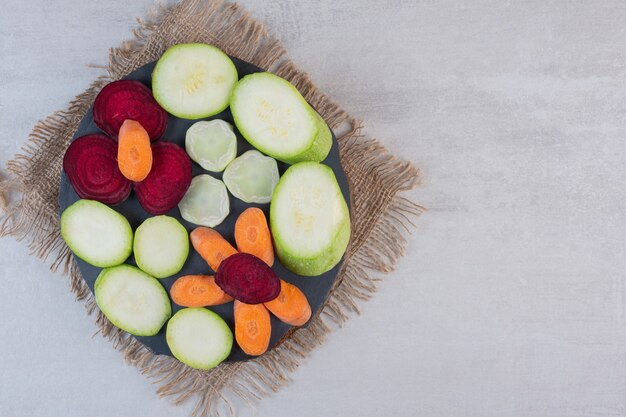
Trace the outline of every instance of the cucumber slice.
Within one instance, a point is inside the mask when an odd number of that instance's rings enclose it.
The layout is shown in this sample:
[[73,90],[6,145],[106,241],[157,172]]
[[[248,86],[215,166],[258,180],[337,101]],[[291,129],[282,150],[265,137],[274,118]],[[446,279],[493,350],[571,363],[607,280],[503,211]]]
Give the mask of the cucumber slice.
[[132,254],[133,236],[133,231],[127,219],[122,215],[102,203],[91,200],[79,200],[65,209],[61,216],[61,235],[74,254],[89,264],[103,268],[121,264]]
[[241,155],[228,165],[223,175],[223,179],[230,192],[237,198],[245,202],[252,203],[266,203],[270,202],[273,191],[279,179],[279,174],[277,164],[273,158],[265,156],[255,150],[250,150]]
[[164,278],[178,273],[182,268],[189,254],[189,240],[186,228],[173,217],[162,215],[146,219],[136,230],[134,242],[134,251],[136,263],[140,269],[157,278]]
[[325,159],[330,149],[333,138],[329,141],[325,131],[319,134],[320,129],[328,129],[325,123],[291,83],[273,74],[265,72],[251,74],[244,77],[236,84],[231,97],[231,110],[237,127],[246,140],[264,153],[277,159],[290,164],[302,161],[314,161],[319,162]]
[[213,368],[227,358],[231,351],[233,342],[233,336],[232,332],[226,323],[219,315],[205,308],[187,308],[178,311],[171,319],[167,325],[166,338],[169,347],[175,357],[182,362],[193,368],[207,370]]
[[228,216],[230,209],[230,203],[226,187],[223,182],[209,175],[203,174],[193,178],[190,186],[187,192],[179,204],[181,215],[184,219],[192,223],[203,226],[214,227],[220,224]]
[[152,89],[155,100],[166,110],[177,117],[187,119],[197,119],[211,116],[221,112],[227,108],[233,87],[238,79],[237,71],[231,59],[219,49],[210,45],[197,43],[175,45],[166,50],[157,62],[152,75]]
[[103,269],[95,282],[94,291],[97,304],[108,319],[117,327],[131,334],[138,336],[152,336],[158,333],[171,314],[171,305],[166,291],[159,281],[135,267],[130,265],[120,265],[115,267]]
[[350,236],[350,220],[349,211],[331,167],[313,162],[302,162],[292,166],[283,174],[274,191],[270,208],[270,225],[276,253],[282,264],[294,273],[306,276],[317,276],[333,268],[340,260],[347,247]]
[[187,131],[185,144],[188,155],[205,170],[213,172],[222,172],[230,162],[236,157],[237,149],[237,139],[232,125],[222,120],[217,119],[210,121],[202,121],[194,123]]

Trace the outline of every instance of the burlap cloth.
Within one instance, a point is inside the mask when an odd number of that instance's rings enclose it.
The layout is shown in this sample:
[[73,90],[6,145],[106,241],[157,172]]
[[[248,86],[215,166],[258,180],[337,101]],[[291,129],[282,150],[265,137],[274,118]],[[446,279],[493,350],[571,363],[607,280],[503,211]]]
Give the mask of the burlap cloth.
[[[5,195],[13,191],[18,197],[6,209],[6,218],[0,229],[2,236],[10,235],[27,242],[34,255],[49,263],[54,271],[61,268],[69,279],[71,289],[79,300],[84,300],[89,314],[95,314],[100,333],[122,352],[126,360],[156,382],[158,396],[171,396],[176,404],[193,397],[197,402],[192,416],[233,415],[241,399],[249,403],[279,389],[289,381],[289,375],[311,350],[323,342],[329,331],[343,323],[351,312],[358,312],[357,302],[370,298],[376,290],[380,272],[390,272],[404,252],[412,220],[421,213],[422,208],[398,194],[418,184],[419,172],[411,163],[396,159],[375,140],[364,136],[360,122],[351,117],[314,86],[311,80],[289,60],[280,42],[238,5],[209,0],[184,0],[176,6],[156,8],[145,21],[139,19],[134,38],[111,50],[105,76],[101,76],[71,102],[67,110],[57,112],[36,125],[21,152],[7,164],[8,174],[0,184]],[[327,300],[308,327],[292,331],[272,350],[260,357],[246,362],[224,363],[210,371],[194,370],[168,356],[155,355],[129,335],[113,326],[99,310],[60,234],[58,212],[58,194],[63,155],[80,121],[103,86],[156,59],[171,45],[185,42],[203,42],[216,45],[227,53],[271,71],[292,82],[325,119],[337,135],[342,164],[350,183],[351,195],[352,235],[345,261]]]

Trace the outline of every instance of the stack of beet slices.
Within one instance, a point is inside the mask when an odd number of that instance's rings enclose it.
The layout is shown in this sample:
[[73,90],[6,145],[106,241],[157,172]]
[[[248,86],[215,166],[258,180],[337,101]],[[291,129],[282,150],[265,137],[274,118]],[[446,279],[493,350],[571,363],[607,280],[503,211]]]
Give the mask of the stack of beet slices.
[[[110,205],[120,204],[128,198],[132,187],[135,191],[139,202],[146,212],[153,215],[165,214],[175,207],[183,197],[191,182],[192,174],[191,162],[185,151],[173,142],[158,141],[166,130],[168,114],[155,100],[150,89],[140,82],[131,80],[119,80],[111,83],[104,87],[96,98],[93,108],[93,117],[96,124],[107,136],[100,134],[90,134],[75,139],[68,148],[64,156],[63,167],[75,191],[80,198],[94,200]],[[147,132],[152,142],[153,162],[151,171],[143,181],[134,183],[125,178],[118,167],[117,156],[117,137],[122,123],[128,119],[138,121]]]

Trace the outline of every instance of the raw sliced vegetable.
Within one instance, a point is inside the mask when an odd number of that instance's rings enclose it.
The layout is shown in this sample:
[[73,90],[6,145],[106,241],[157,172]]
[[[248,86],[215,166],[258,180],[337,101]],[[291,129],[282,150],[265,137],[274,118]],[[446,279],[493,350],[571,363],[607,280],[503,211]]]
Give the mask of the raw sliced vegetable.
[[157,278],[164,278],[178,273],[182,268],[189,254],[189,239],[185,227],[172,217],[162,215],[146,219],[136,230],[134,242],[134,253],[137,266],[144,271]]
[[223,179],[230,192],[236,197],[245,202],[252,203],[266,203],[270,202],[273,191],[279,179],[279,174],[277,164],[273,158],[265,156],[255,150],[250,150],[238,157],[227,166],[223,175]]
[[231,59],[219,49],[210,45],[197,43],[175,45],[166,50],[157,62],[152,75],[152,86],[155,99],[170,113],[178,117],[186,119],[197,119],[211,116],[221,112],[227,108],[233,87],[238,79],[237,71]]
[[284,162],[291,164],[302,161],[314,161],[319,162],[325,159],[329,152],[332,144],[332,137],[326,134],[327,126],[291,83],[271,73],[265,72],[247,75],[238,82],[233,91],[230,104],[235,123],[245,139],[262,152]]
[[165,214],[178,205],[189,187],[192,177],[191,161],[183,149],[174,143],[160,141],[152,145],[153,160],[152,169],[144,181],[133,184],[139,202],[146,212],[155,215]]
[[296,286],[281,280],[281,290],[279,295],[275,299],[265,303],[265,307],[273,314],[282,321],[293,326],[303,326],[310,318],[312,313],[310,305],[304,293]]
[[258,208],[250,207],[240,214],[235,224],[235,238],[238,250],[241,252],[251,254],[263,260],[270,268],[274,262],[274,251],[270,233],[265,215],[262,210]]
[[223,304],[232,301],[232,297],[228,295],[216,284],[213,276],[203,275],[187,275],[179,278],[175,281],[170,290],[170,294],[173,301],[180,306],[189,307],[198,307],[213,306]]
[[214,272],[217,271],[222,261],[232,255],[237,253],[237,250],[216,231],[206,227],[198,227],[191,232],[190,239],[194,248],[199,254],[209,265]]
[[209,175],[203,174],[193,178],[190,186],[185,195],[179,204],[181,215],[184,219],[194,224],[211,227],[219,225],[228,216],[230,209],[230,203],[225,184],[220,180]]
[[223,120],[215,119],[217,120],[195,122],[187,131],[185,142],[186,150],[190,157],[204,169],[213,172],[222,172],[230,162],[236,157],[237,149],[237,140],[234,131],[233,126]]
[[61,235],[74,254],[86,262],[97,267],[105,268],[121,264],[129,257],[132,251],[133,237],[133,231],[127,219],[122,215],[102,203],[91,200],[79,200],[65,209],[61,216]]
[[75,139],[69,146],[64,156],[63,163],[63,168],[68,177],[69,181],[77,194],[80,198],[94,200],[111,205],[119,204],[127,199],[131,191],[131,182],[123,176],[119,169],[116,158],[117,152],[117,146],[115,142],[106,136],[98,134],[91,134]]
[[131,119],[124,121],[119,131],[117,159],[119,168],[123,175],[129,180],[138,182],[144,180],[150,172],[152,165],[152,151],[148,134],[141,124]]
[[267,351],[269,345],[271,334],[271,324],[269,312],[266,307],[262,304],[251,305],[235,300],[234,305],[235,336],[238,344],[245,353],[252,356],[258,356]]
[[167,343],[174,356],[180,361],[193,368],[207,370],[215,367],[227,358],[231,351],[233,342],[233,335],[229,327],[220,316],[213,312],[204,308],[187,308],[176,312],[167,325],[166,336]]
[[237,300],[249,304],[257,304],[269,301],[277,297],[280,292],[280,280],[269,266],[260,259],[252,255],[244,253],[238,253],[228,257],[222,261],[215,275],[215,282],[225,292]]
[[116,140],[119,130],[125,120],[130,119],[139,122],[146,130],[152,141],[159,139],[165,131],[167,124],[167,114],[153,97],[150,89],[139,81],[131,80],[118,80],[110,83],[103,88],[95,99],[93,110],[93,118],[96,125],[103,131]]
[[137,336],[152,336],[157,334],[171,315],[171,305],[164,287],[154,278],[131,265],[120,265],[115,267],[103,269],[96,280],[94,287],[95,296],[98,307],[114,325],[127,332]]
[[328,166],[312,162],[303,162],[291,166],[283,175],[274,192],[270,209],[270,226],[276,254],[283,265],[296,274],[308,276],[317,276],[333,268],[340,260],[347,247],[350,236],[350,222],[349,211],[333,172]]

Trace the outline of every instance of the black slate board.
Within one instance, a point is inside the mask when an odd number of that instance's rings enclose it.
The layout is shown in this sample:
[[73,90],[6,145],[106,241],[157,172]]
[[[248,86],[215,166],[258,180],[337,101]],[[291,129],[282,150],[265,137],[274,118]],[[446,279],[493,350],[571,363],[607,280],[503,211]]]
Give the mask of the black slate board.
[[[321,307],[336,277],[343,260],[331,270],[318,277],[303,277],[289,271],[276,259],[273,269],[279,277],[298,286],[306,295],[310,303],[313,314]],[[246,203],[229,195],[231,211],[223,223],[214,228],[234,245],[234,224],[239,214],[248,207],[254,206],[262,209],[269,218],[269,204],[252,204]],[[190,247],[190,255],[180,273],[168,278],[160,280],[167,290],[179,276],[190,274],[213,274],[206,262]],[[113,208],[124,215],[129,221],[134,231],[146,219],[151,216],[141,208],[134,193],[132,193],[128,200]],[[161,140],[174,142],[184,148],[185,132],[196,120],[185,120],[169,115],[167,129]],[[331,167],[335,174],[345,199],[349,205],[350,199],[348,183],[340,163],[337,141],[333,134],[333,146],[327,158],[323,163]],[[135,337],[156,354],[172,355],[165,340],[165,325],[157,335],[148,337]],[[64,172],[61,179],[59,198],[60,212],[79,199],[68,180]],[[94,283],[101,269],[90,265],[75,256],[81,274],[93,293]],[[73,138],[93,133],[102,133],[95,124],[90,109],[81,122]],[[151,76],[155,63],[149,63],[134,71],[124,78],[138,80],[151,87]],[[274,346],[286,333],[292,327],[271,316],[272,334],[270,346]],[[224,319],[234,332],[233,302],[210,308]],[[259,68],[244,61],[232,58],[238,71],[240,78],[247,74],[263,71]],[[235,342],[231,354],[226,361],[241,361],[251,358],[242,351]],[[182,219],[177,207],[166,214],[178,219],[190,232],[197,226]],[[253,148],[235,129],[238,140],[238,155]],[[202,120],[223,119],[234,125],[230,109],[216,115]],[[208,174],[220,179],[222,175],[205,171],[197,164],[192,161],[193,175]],[[277,162],[281,175],[288,168],[287,164]],[[172,302],[173,312],[180,311],[180,307]],[[136,265],[133,256],[126,263]]]

